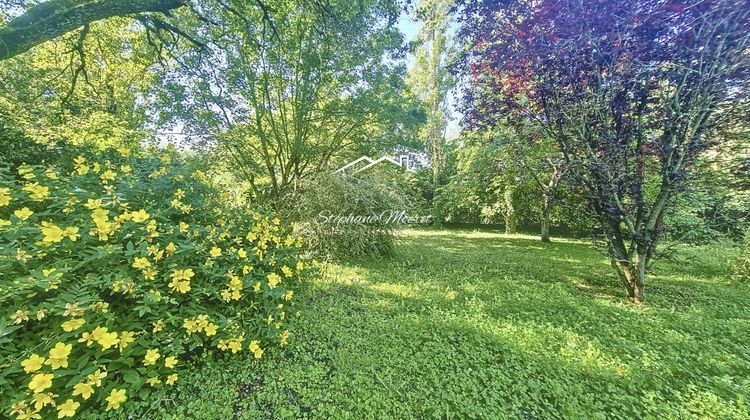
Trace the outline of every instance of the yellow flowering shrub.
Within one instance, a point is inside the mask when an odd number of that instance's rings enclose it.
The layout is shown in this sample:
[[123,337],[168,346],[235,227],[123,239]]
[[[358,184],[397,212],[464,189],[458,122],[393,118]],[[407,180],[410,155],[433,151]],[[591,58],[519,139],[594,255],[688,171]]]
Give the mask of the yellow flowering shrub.
[[278,220],[252,210],[225,205],[219,193],[204,183],[201,172],[191,172],[173,152],[159,158],[129,157],[114,153],[96,157],[79,157],[68,167],[23,167],[0,171],[0,394],[0,417],[34,418],[67,417],[83,412],[112,411],[179,381],[179,368],[192,353],[209,348],[234,354],[245,351],[260,359],[269,346],[285,346],[289,338],[287,323],[294,313],[294,288],[314,273],[314,265],[299,258],[300,240],[287,234],[290,230]]

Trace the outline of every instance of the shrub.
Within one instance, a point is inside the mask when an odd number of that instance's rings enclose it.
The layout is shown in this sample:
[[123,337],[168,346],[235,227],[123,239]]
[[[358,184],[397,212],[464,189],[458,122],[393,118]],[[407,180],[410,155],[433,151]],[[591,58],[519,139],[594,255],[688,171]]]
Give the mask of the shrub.
[[294,288],[315,269],[297,257],[301,240],[292,236],[279,220],[249,209],[225,206],[216,190],[202,182],[203,174],[191,171],[170,151],[159,158],[131,158],[113,153],[105,157],[78,157],[71,168],[28,166],[0,173],[0,239],[2,244],[0,260],[0,347],[0,412],[21,417],[65,415],[80,412],[111,411],[177,382],[179,369],[189,355],[209,347],[232,353],[249,350],[258,359],[269,345],[285,346],[290,335],[286,327],[293,307]]
[[400,174],[394,174],[387,171],[373,171],[368,173],[345,177],[335,174],[322,174],[303,185],[302,192],[294,202],[295,219],[300,221],[297,232],[306,239],[311,250],[320,256],[334,258],[348,258],[377,255],[388,255],[393,253],[393,235],[396,224],[388,222],[387,217],[371,220],[366,223],[335,222],[335,216],[379,216],[385,212],[412,211],[411,201],[398,181]]

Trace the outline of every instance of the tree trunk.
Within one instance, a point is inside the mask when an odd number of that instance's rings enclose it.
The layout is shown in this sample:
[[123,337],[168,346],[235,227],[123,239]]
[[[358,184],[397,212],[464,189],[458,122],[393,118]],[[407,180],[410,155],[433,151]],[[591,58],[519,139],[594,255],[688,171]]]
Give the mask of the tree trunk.
[[432,216],[433,218],[432,223],[433,227],[437,228],[442,227],[443,217],[443,211],[441,198],[436,186],[433,194],[432,211]]
[[513,234],[517,233],[517,215],[514,208],[513,197],[514,190],[511,188],[507,188],[504,194],[504,208],[505,230],[505,234]]
[[546,193],[544,195],[541,222],[541,242],[551,242],[550,237],[550,223],[551,199],[550,194]]
[[640,303],[644,300],[646,269],[646,256],[638,253],[633,263],[626,261],[618,263],[618,272],[624,285],[630,301],[634,303]]

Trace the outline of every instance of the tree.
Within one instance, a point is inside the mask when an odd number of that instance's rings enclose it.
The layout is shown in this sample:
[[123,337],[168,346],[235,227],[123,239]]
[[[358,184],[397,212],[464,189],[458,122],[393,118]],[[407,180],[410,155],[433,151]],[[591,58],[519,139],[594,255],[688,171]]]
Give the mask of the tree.
[[461,2],[461,33],[468,47],[464,60],[471,79],[466,95],[466,113],[469,126],[496,125],[509,116],[532,121],[554,138],[567,164],[571,165],[570,176],[583,188],[607,239],[609,257],[631,300],[639,303],[644,296],[646,274],[661,234],[664,215],[686,179],[695,158],[711,144],[713,130],[733,113],[724,110],[747,97],[750,35],[750,3],[746,0],[681,1],[659,0],[596,1],[558,0],[496,2],[486,0]]
[[417,6],[416,14],[422,25],[417,36],[418,47],[414,64],[410,72],[410,80],[412,88],[424,103],[427,119],[423,132],[429,155],[433,182],[433,220],[439,225],[443,219],[439,195],[441,171],[444,164],[446,135],[446,129],[450,112],[448,101],[448,96],[455,83],[449,69],[455,54],[455,49],[450,38],[449,27],[452,21],[450,11],[454,0],[421,0]]
[[[327,167],[330,161],[356,143],[367,141],[371,134],[399,121],[391,120],[397,114],[383,112],[399,102],[405,68],[397,61],[403,56],[402,39],[393,25],[401,9],[395,1],[363,1],[332,4],[324,10],[294,1],[277,0],[267,2],[268,9],[259,9],[250,1],[221,2],[216,5],[205,4],[200,10],[201,15],[218,23],[215,30],[203,37],[208,48],[194,48],[178,56],[164,77],[164,120],[184,125],[186,133],[195,134],[223,157],[238,178],[249,183],[254,194],[280,200],[286,193],[296,190],[304,178]],[[196,27],[195,37],[201,36],[200,27]]]
[[67,34],[38,46],[25,54],[0,62],[0,160],[12,166],[24,163],[54,163],[60,159],[66,159],[81,148],[105,149],[112,147],[123,150],[136,147],[144,140],[152,138],[152,133],[149,129],[148,93],[157,81],[152,69],[157,60],[155,52],[147,43],[142,28],[135,27],[128,18],[111,18]]
[[541,196],[542,206],[540,220],[540,237],[542,242],[550,242],[551,215],[553,206],[557,200],[560,183],[569,168],[563,158],[544,137],[531,142],[522,140],[511,142],[510,147],[512,148],[514,157],[525,170],[527,176],[531,177],[536,188]]
[[151,12],[167,13],[186,4],[185,0],[49,0],[30,7],[21,15],[4,25],[0,25],[0,60],[10,58],[22,53],[39,44],[51,40],[96,21],[117,16],[127,16]]

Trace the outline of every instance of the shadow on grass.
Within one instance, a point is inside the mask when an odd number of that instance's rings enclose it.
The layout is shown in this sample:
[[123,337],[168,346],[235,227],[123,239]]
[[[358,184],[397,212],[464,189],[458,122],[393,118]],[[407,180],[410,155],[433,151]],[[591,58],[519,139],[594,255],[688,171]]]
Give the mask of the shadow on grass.
[[399,238],[398,253],[391,259],[371,259],[335,266],[323,281],[301,294],[303,315],[294,328],[291,344],[284,352],[268,351],[268,360],[243,359],[221,367],[230,371],[219,381],[234,390],[235,409],[252,418],[295,417],[305,415],[321,418],[334,417],[548,418],[552,417],[665,418],[704,417],[742,418],[750,414],[740,401],[750,399],[750,358],[746,344],[750,335],[750,295],[742,288],[726,283],[698,265],[666,266],[657,272],[648,288],[647,304],[636,306],[627,302],[604,257],[582,241],[542,243],[530,237],[464,232],[420,232],[413,236]]

